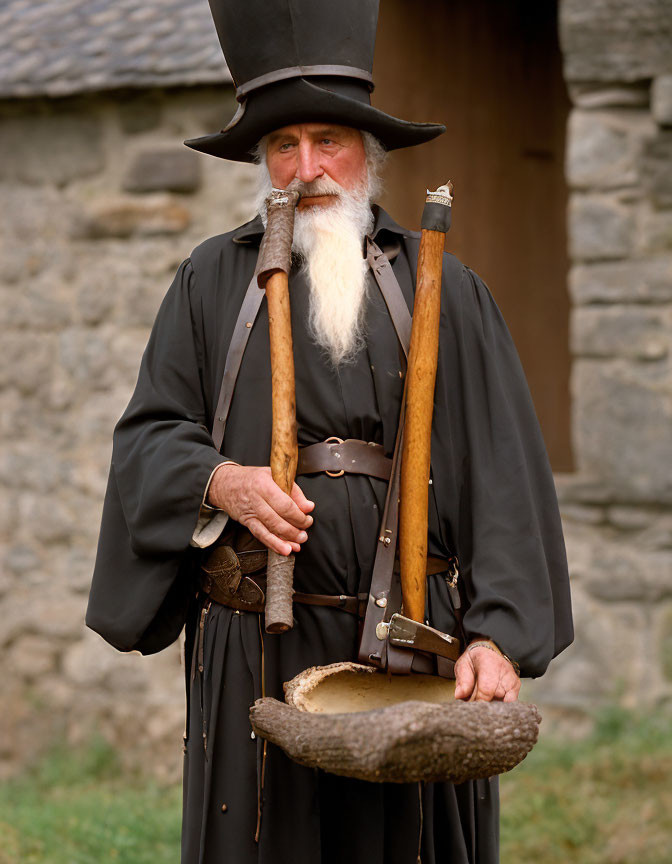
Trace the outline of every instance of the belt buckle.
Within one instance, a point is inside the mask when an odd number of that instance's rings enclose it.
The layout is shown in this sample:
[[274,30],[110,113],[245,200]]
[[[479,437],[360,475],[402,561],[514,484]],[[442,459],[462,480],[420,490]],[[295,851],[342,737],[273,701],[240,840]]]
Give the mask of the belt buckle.
[[[332,436],[326,439],[325,439],[324,443],[336,443],[340,444],[344,443],[344,439],[337,436]],[[333,478],[337,478],[343,476],[345,472],[343,469],[337,472],[330,471],[325,469],[325,473],[329,476]]]

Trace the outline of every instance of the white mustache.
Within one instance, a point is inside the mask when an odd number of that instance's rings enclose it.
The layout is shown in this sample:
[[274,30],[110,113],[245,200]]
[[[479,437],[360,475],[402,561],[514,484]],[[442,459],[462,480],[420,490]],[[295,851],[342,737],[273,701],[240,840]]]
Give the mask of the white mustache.
[[343,188],[335,181],[327,177],[321,177],[309,182],[303,182],[296,178],[290,182],[288,189],[291,191],[298,191],[301,197],[335,196],[340,197],[343,193]]

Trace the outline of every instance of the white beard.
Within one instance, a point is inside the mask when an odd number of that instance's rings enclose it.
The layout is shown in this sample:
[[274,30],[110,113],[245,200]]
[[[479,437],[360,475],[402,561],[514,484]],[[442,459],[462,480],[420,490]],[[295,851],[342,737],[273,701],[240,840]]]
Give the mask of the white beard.
[[[309,327],[314,340],[327,354],[334,366],[352,362],[365,342],[364,321],[368,266],[363,254],[363,242],[373,223],[368,186],[354,191],[346,190],[330,178],[324,177],[307,184],[293,182],[289,188],[298,188],[303,195],[334,194],[329,206],[312,207],[296,211],[293,246],[293,251],[301,256],[310,291],[309,316]],[[264,178],[263,188],[259,190],[259,210],[265,218],[262,194],[270,190],[270,179]],[[267,174],[264,164],[259,168]]]

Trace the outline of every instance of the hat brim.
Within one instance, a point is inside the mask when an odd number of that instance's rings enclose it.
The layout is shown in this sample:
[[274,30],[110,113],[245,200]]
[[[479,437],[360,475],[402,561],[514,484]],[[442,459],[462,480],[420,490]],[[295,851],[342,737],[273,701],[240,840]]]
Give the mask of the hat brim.
[[420,123],[401,120],[385,113],[358,99],[312,83],[303,78],[298,78],[261,89],[248,98],[244,111],[236,123],[217,133],[183,141],[185,145],[197,151],[233,161],[254,162],[253,149],[262,137],[278,128],[302,122],[330,122],[370,132],[389,150],[413,146],[432,140],[446,131],[445,126],[434,123]]

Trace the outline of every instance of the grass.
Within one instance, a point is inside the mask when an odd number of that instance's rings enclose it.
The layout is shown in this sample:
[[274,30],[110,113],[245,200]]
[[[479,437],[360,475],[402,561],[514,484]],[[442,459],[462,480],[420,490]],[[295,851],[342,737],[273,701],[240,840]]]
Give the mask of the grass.
[[598,715],[593,733],[583,740],[571,743],[543,739],[522,764],[501,779],[501,804],[502,864],[533,864],[670,864],[672,860],[672,718],[668,715],[642,716],[611,708]]
[[[614,708],[599,715],[592,735],[576,743],[544,738],[518,768],[501,778],[502,808],[502,864],[671,864],[672,855],[672,719],[660,714],[646,718]],[[84,751],[53,750],[30,771],[0,787],[0,864],[176,864],[180,859],[180,787],[163,788],[143,777],[123,774],[116,752],[103,742],[94,742]]]
[[57,748],[23,776],[7,783],[0,790],[0,864],[170,864],[179,862],[181,789],[163,788],[138,776],[123,775],[116,752],[103,742],[93,742],[86,750],[75,752]]

